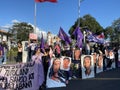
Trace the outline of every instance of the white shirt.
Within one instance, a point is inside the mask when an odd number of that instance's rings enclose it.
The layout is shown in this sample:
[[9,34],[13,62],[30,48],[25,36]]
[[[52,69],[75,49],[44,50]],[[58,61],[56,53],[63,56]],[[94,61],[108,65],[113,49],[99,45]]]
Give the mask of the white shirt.
[[31,50],[34,50],[37,45],[36,43],[32,43],[30,44]]

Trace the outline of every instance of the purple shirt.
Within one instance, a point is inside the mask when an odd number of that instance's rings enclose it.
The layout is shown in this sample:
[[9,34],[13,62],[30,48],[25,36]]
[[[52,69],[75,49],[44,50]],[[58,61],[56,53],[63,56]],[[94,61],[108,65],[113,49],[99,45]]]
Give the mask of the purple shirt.
[[35,71],[38,71],[38,80],[37,83],[38,81],[37,85],[38,84],[41,86],[44,80],[44,72],[43,68],[42,59],[43,54],[40,53],[39,55],[33,55],[32,57],[32,61],[36,61],[35,62],[37,66],[37,70]]

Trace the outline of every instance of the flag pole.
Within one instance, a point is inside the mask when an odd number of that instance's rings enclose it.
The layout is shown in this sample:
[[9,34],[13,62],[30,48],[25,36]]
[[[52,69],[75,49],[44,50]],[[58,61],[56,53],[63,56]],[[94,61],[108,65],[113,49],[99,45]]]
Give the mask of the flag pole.
[[81,0],[78,0],[78,28],[80,25],[80,6]]
[[[81,2],[84,0],[78,0],[78,27],[80,27],[80,8]],[[83,41],[85,45],[85,35],[86,37],[85,33],[86,35],[85,31],[83,31],[84,39]]]
[[35,29],[34,27],[34,33],[36,33],[36,10],[37,12],[36,5],[36,1],[34,4],[34,25]]

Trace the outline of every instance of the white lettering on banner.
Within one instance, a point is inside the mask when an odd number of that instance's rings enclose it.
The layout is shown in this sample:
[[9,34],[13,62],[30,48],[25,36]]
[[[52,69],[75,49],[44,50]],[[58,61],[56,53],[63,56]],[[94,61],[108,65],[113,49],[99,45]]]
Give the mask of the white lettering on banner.
[[37,71],[38,66],[36,65],[39,65],[34,62],[30,62],[28,63],[17,64],[11,65],[4,65],[0,66],[0,89],[7,90],[37,90],[39,86],[39,84],[37,84],[38,82],[37,83],[38,79],[37,81],[38,77],[38,73],[37,75],[38,71],[37,73],[38,69]]

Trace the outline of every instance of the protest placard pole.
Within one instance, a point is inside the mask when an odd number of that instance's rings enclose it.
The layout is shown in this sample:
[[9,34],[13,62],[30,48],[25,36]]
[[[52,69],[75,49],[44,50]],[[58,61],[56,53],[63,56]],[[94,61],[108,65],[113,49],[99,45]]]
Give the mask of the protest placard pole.
[[36,14],[37,8],[36,7],[36,3],[35,1],[34,8],[34,25],[35,29],[34,27],[34,33],[36,33]]

